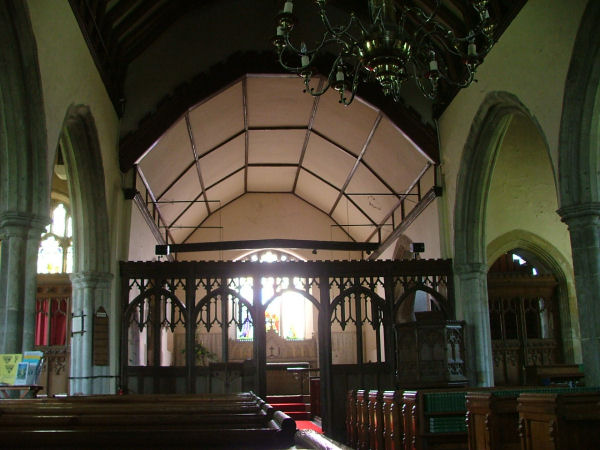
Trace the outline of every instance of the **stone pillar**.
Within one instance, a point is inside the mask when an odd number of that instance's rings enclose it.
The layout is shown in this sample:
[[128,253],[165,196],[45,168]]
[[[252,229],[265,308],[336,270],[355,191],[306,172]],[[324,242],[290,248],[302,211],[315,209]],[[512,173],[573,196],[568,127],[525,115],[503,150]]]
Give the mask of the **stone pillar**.
[[[102,305],[106,311],[110,311],[109,305],[110,295],[110,283],[113,277],[111,273],[89,272],[80,272],[71,275],[72,287],[72,307],[73,333],[71,339],[71,361],[70,394],[92,394],[107,393],[112,390],[115,377],[108,374],[106,367],[94,367],[92,359],[93,325],[94,312]],[[79,323],[83,325],[79,330]]]
[[467,367],[468,376],[470,384],[480,386],[492,386],[494,382],[493,375],[493,365],[489,316],[489,307],[487,293],[487,267],[483,264],[465,264],[455,267],[455,273],[457,293],[457,317],[466,321],[465,337],[466,341]]
[[568,226],[570,234],[579,317],[584,368],[586,384],[593,386],[600,384],[600,324],[600,203],[591,202],[586,204],[572,205],[561,208],[558,212],[563,220]]
[[21,353],[28,350],[32,350],[34,344],[37,259],[40,238],[45,226],[50,220],[46,217],[41,217],[33,214],[14,211],[8,211],[0,214],[0,234],[2,242],[0,269],[0,353]]

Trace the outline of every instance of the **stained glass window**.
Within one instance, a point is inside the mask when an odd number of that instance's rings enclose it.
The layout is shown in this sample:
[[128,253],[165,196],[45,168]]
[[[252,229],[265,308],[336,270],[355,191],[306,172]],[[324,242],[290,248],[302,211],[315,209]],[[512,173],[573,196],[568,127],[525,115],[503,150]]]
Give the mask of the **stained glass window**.
[[72,236],[72,219],[70,213],[64,203],[57,203],[52,211],[52,220],[51,224],[47,226],[39,247],[37,269],[37,273],[68,273],[72,272],[73,262]]
[[[288,289],[292,287],[300,289],[301,285],[299,280],[291,278],[276,279],[271,277],[261,278],[261,297],[263,304],[271,300],[265,312],[265,321],[266,331],[276,333],[285,339],[294,340],[305,340],[306,320],[312,320],[312,315],[307,313],[307,300],[301,295]],[[242,260],[267,263],[271,262],[299,260],[294,256],[277,250],[265,250],[246,255]],[[253,301],[253,292],[250,279],[240,279],[240,295],[252,304]],[[244,323],[241,330],[237,328],[237,340],[252,340],[253,336],[252,324]]]

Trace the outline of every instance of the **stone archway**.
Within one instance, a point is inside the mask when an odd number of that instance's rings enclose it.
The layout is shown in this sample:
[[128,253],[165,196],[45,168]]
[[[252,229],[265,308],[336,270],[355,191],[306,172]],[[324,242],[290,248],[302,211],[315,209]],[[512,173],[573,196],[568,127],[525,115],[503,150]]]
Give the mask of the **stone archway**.
[[49,186],[47,168],[46,132],[41,83],[37,57],[37,49],[26,3],[18,0],[8,0],[0,3],[0,49],[0,151],[0,237],[2,244],[0,269],[0,353],[17,353],[33,348],[35,327],[36,262],[40,236],[49,220],[48,215]]
[[600,195],[600,131],[600,44],[597,33],[597,25],[600,20],[600,2],[589,1],[583,16],[576,39],[565,86],[559,148],[560,208],[559,213],[568,226],[570,235],[580,320],[582,349],[587,383],[593,385],[600,382],[600,361],[597,357],[600,347],[600,305],[596,299],[600,288]]
[[538,123],[515,95],[505,92],[491,92],[486,97],[480,107],[471,126],[469,136],[465,144],[461,165],[458,175],[454,220],[454,246],[455,250],[454,269],[456,284],[456,297],[462,299],[457,305],[457,316],[464,319],[469,326],[467,333],[468,345],[468,358],[470,370],[469,379],[476,384],[486,386],[493,384],[491,343],[487,297],[487,265],[485,231],[487,199],[496,158],[513,116],[519,114],[527,116],[537,128],[541,136],[545,136]]
[[581,360],[581,345],[579,337],[579,323],[577,319],[577,311],[574,279],[571,264],[553,244],[542,238],[528,231],[519,229],[511,231],[495,239],[488,244],[487,249],[488,258],[487,263],[488,269],[499,258],[507,252],[516,249],[524,250],[533,254],[547,268],[551,271],[558,283],[556,294],[559,309],[561,342],[565,363],[573,364]]
[[[81,332],[72,334],[71,343],[71,361],[70,390],[71,394],[81,393],[85,394],[115,392],[115,377],[110,375],[111,367],[93,365],[93,352],[99,349],[92,348],[93,332],[92,322],[96,312],[101,308],[109,312],[108,318],[114,327],[118,318],[109,315],[115,309],[110,306],[110,286],[113,275],[110,271],[109,232],[103,168],[101,155],[95,123],[88,106],[78,105],[69,107],[64,123],[59,145],[62,149],[66,167],[72,206],[73,221],[74,267],[71,279],[73,287],[72,311],[74,320],[83,322]],[[111,371],[116,374],[116,367]]]

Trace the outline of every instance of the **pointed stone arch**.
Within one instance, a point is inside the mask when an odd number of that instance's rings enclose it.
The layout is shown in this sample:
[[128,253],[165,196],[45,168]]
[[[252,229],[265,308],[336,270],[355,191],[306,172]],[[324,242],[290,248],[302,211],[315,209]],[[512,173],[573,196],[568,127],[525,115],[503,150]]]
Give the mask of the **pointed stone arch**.
[[105,179],[101,154],[95,122],[88,106],[82,105],[73,105],[67,111],[60,139],[60,145],[62,149],[68,176],[70,194],[73,212],[74,240],[74,273],[91,272],[110,273],[108,213],[105,190]]
[[17,353],[33,348],[35,327],[36,262],[40,236],[49,220],[48,214],[49,186],[47,168],[46,133],[41,81],[37,55],[37,49],[26,3],[18,0],[8,0],[0,3],[0,91],[0,239],[2,243],[0,269],[0,353]]
[[71,278],[73,285],[72,313],[74,317],[83,317],[83,329],[81,333],[74,334],[71,341],[71,394],[85,394],[111,392],[115,390],[114,377],[110,376],[111,372],[116,373],[117,367],[92,366],[92,323],[95,312],[101,307],[108,311],[111,326],[115,326],[118,320],[110,303],[110,289],[112,277],[110,259],[108,215],[105,190],[103,165],[95,122],[89,108],[84,105],[73,105],[68,109],[59,141],[66,167],[72,208],[73,226],[74,269]]
[[600,361],[597,357],[600,347],[600,323],[597,318],[600,314],[600,303],[596,300],[600,286],[600,239],[598,231],[600,227],[600,44],[596,27],[600,20],[600,2],[590,0],[584,12],[575,42],[565,85],[559,142],[560,214],[563,221],[568,225],[571,241],[578,307],[580,315],[581,341],[587,384],[600,384]]
[[457,296],[461,300],[457,305],[457,316],[466,320],[467,325],[469,379],[478,385],[489,386],[493,384],[493,371],[487,295],[487,266],[485,230],[487,201],[496,158],[513,116],[518,114],[527,116],[538,130],[548,152],[548,146],[541,126],[520,100],[514,94],[498,91],[489,93],[481,104],[472,124],[463,152],[457,183],[456,199],[454,211],[454,268]]
[[566,362],[573,363],[581,359],[581,345],[579,335],[579,324],[577,318],[577,314],[574,277],[571,264],[553,244],[533,233],[523,230],[514,230],[498,237],[487,245],[487,265],[488,269],[503,254],[514,249],[522,249],[533,253],[551,271],[558,281],[558,292],[557,292],[561,322],[561,332],[563,349]]

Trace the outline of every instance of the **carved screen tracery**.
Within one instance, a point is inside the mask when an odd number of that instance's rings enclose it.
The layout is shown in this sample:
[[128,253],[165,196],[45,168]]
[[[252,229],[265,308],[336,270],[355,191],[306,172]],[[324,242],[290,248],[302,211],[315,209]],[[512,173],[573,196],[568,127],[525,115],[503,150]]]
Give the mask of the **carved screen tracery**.
[[497,260],[488,273],[488,295],[494,369],[495,385],[520,385],[526,383],[526,371],[528,367],[559,364],[563,362],[563,358],[560,340],[558,299],[556,295],[557,279],[539,263],[533,264],[514,252],[508,252]]
[[[451,261],[356,261],[304,262],[292,258],[271,262],[253,261],[251,257],[248,261],[226,262],[182,262],[122,263],[123,321],[122,385],[131,392],[213,392],[250,389],[260,392],[265,389],[265,367],[269,362],[309,361],[311,369],[321,366],[341,367],[346,377],[366,366],[368,370],[379,370],[389,379],[396,371],[391,365],[395,359],[394,315],[400,298],[407,300],[417,289],[432,298],[431,303],[452,314]],[[294,297],[293,315],[305,314],[303,328],[286,321],[285,295]]]
[[385,361],[385,352],[383,336],[383,321],[385,306],[385,300],[377,294],[377,291],[384,293],[384,277],[341,277],[330,279],[330,291],[334,296],[331,305],[331,313],[330,318],[332,341],[332,364],[359,364]]

